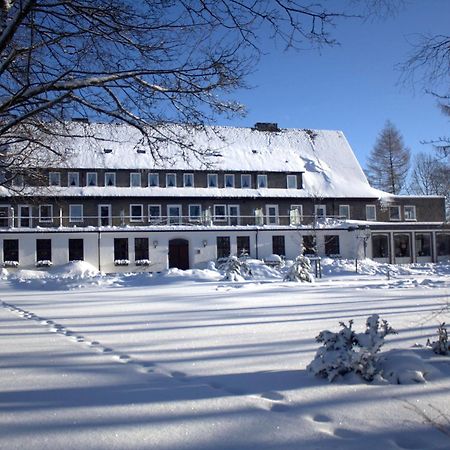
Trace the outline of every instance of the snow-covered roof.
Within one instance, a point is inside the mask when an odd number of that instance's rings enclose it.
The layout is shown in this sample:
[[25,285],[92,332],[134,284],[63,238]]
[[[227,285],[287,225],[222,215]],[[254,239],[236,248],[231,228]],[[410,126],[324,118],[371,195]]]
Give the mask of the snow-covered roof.
[[[73,169],[105,169],[112,170],[127,169],[131,170],[146,169],[195,170],[257,172],[303,172],[303,189],[298,190],[298,197],[353,197],[378,198],[387,195],[371,187],[342,131],[293,129],[281,129],[277,132],[269,131],[261,131],[251,128],[221,127],[208,127],[204,129],[174,125],[165,125],[153,131],[159,140],[164,135],[179,136],[200,152],[208,151],[216,155],[205,158],[187,154],[175,140],[162,141],[158,151],[164,158],[155,157],[153,153],[141,140],[141,135],[135,128],[121,124],[85,124],[73,123],[73,138],[61,138],[60,146],[69,150],[64,166]],[[182,195],[183,188],[177,188],[176,192]]]

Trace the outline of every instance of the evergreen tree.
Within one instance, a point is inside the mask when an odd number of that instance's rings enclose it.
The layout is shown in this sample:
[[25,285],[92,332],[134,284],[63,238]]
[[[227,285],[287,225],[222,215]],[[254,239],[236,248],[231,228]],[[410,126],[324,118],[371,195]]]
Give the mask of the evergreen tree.
[[387,121],[384,127],[380,133],[373,149],[368,159],[367,168],[367,174],[369,181],[373,187],[396,195],[400,193],[405,185],[410,163],[410,151],[404,144],[402,136],[392,122]]

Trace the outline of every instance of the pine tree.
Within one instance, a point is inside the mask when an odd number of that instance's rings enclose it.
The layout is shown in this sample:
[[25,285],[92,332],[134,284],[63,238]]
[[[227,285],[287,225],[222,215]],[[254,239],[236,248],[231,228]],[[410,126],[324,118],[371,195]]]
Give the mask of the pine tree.
[[367,167],[367,173],[369,180],[373,187],[386,191],[395,195],[399,194],[405,185],[410,163],[410,151],[404,144],[402,136],[392,122],[387,121],[384,127],[380,133],[373,149],[369,157]]

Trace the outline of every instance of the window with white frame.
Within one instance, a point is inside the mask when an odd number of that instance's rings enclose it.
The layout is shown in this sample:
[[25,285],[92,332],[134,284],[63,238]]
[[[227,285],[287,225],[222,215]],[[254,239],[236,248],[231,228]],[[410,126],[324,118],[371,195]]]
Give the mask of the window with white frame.
[[83,205],[79,204],[72,204],[70,205],[69,206],[69,222],[82,222],[83,220]]
[[166,187],[176,187],[177,184],[176,179],[176,174],[174,173],[170,173],[166,174]]
[[251,174],[242,174],[241,177],[241,188],[251,189]]
[[88,172],[86,175],[86,186],[97,186],[97,173],[95,172]]
[[348,205],[339,205],[339,218],[342,219],[350,219],[350,206]]
[[275,225],[279,223],[279,210],[278,205],[266,205],[266,220],[267,224],[271,225]]
[[400,206],[390,206],[389,209],[389,214],[390,220],[394,221],[398,221],[401,220],[400,211]]
[[376,221],[376,206],[374,205],[366,205],[366,220],[369,221]]
[[130,204],[130,222],[142,222],[143,220],[143,205],[141,204]]
[[130,187],[141,187],[141,174],[138,172],[132,172],[134,173],[130,173]]
[[40,205],[39,208],[39,221],[42,222],[52,222],[53,220],[53,205],[49,204],[45,204],[47,205]]
[[194,187],[194,174],[192,173],[186,173],[184,174],[183,175],[183,186],[186,187]]
[[295,175],[287,175],[286,184],[287,182],[287,188],[290,189],[297,189],[297,176]]
[[326,217],[326,205],[315,205],[314,207],[314,211],[315,217]]
[[201,209],[201,205],[197,204],[190,204],[188,207],[189,217],[189,221],[200,221],[201,217],[201,213],[202,213]]
[[268,187],[267,176],[268,175],[262,174],[258,174],[257,177],[257,187],[260,188],[266,188]]
[[167,208],[168,223],[171,224],[179,224],[181,223],[181,219],[182,213],[181,214],[182,209],[181,205],[168,205]]
[[235,178],[234,174],[225,174],[224,177],[224,184],[225,188],[233,188],[235,184]]
[[303,218],[303,206],[301,205],[291,205],[290,208],[290,225],[297,225],[301,223]]
[[407,205],[405,206],[404,207],[404,214],[405,220],[411,221],[415,221],[416,219],[416,207],[413,205]]
[[78,187],[79,185],[79,173],[77,172],[69,172],[68,175],[68,186],[71,187]]
[[161,220],[161,205],[149,205],[148,210],[149,222],[152,223],[159,223]]
[[49,186],[60,186],[61,183],[61,179],[60,172],[49,172]]
[[218,175],[216,174],[207,174],[207,186],[210,188],[217,188],[218,186]]
[[116,185],[116,174],[113,172],[106,172],[105,175],[105,186],[107,187],[111,187]]
[[157,173],[149,173],[148,178],[148,186],[151,187],[158,187],[159,185],[159,174]]
[[214,205],[214,220],[217,221],[226,221],[226,205],[221,205],[223,204],[219,205]]

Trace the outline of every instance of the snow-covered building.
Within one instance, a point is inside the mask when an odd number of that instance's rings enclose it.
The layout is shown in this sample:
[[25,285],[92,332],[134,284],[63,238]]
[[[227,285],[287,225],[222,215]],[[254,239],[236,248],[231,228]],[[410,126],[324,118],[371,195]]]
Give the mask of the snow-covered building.
[[[73,123],[73,136],[51,144],[66,154],[66,160],[53,162],[43,149],[40,166],[46,182],[28,186],[25,167],[23,180],[16,179],[15,184],[24,184],[20,191],[3,188],[0,193],[0,244],[3,266],[26,268],[62,264],[74,260],[85,260],[105,271],[132,270],[160,271],[168,267],[191,268],[204,266],[210,261],[231,254],[249,253],[251,257],[266,258],[275,253],[292,259],[301,252],[347,258],[371,257],[376,260],[398,263],[450,259],[450,229],[445,223],[444,197],[394,196],[371,187],[343,133],[339,131],[292,129],[279,129],[276,124],[259,123],[252,128],[219,127],[203,129],[167,125],[154,130],[156,141],[161,141],[158,151],[143,144],[136,130],[126,125]],[[180,146],[177,139],[167,139],[167,132],[180,137],[199,152],[193,154]]]

